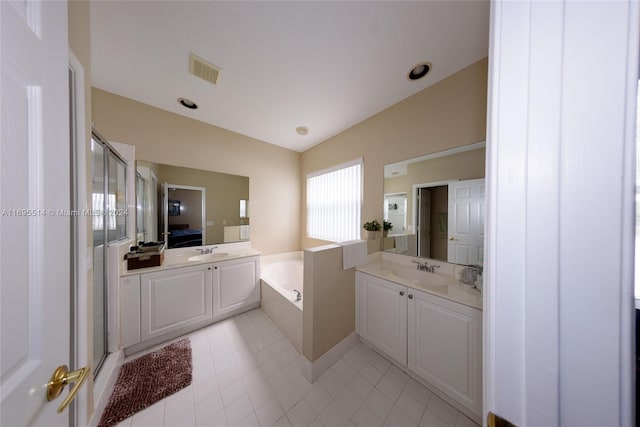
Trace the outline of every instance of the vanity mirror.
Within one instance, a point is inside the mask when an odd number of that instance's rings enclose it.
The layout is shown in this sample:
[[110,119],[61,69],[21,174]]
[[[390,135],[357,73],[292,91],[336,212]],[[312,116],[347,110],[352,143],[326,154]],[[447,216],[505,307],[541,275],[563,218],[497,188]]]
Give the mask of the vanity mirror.
[[137,197],[137,242],[165,240],[168,248],[178,248],[249,240],[249,177],[155,163],[138,160],[136,164],[137,174],[136,181]]
[[383,240],[383,249],[386,251],[462,264],[482,264],[484,243],[485,141],[457,148],[385,165],[384,170],[384,197],[383,218],[394,226]]

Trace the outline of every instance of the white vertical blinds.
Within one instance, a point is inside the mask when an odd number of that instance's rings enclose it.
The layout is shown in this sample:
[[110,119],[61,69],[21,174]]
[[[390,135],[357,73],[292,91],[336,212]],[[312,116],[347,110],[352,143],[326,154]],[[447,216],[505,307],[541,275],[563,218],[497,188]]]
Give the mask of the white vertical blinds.
[[330,170],[308,175],[307,180],[307,235],[312,238],[337,242],[359,239],[362,197],[362,158],[336,167]]
[[104,219],[106,216],[107,220],[108,230],[116,230],[116,218],[115,214],[116,198],[116,194],[108,194],[107,205],[105,205],[105,200],[104,193],[92,193],[92,213],[91,211],[92,218],[93,230],[102,230],[104,226]]

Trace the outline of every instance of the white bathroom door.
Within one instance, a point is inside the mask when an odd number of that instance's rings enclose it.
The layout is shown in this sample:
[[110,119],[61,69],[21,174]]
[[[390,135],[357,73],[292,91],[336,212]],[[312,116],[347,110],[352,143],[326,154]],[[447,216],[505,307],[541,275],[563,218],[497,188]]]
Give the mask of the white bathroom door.
[[482,264],[484,243],[484,215],[485,193],[485,178],[451,182],[448,189],[448,231],[449,235],[448,246],[448,262],[470,265]]
[[70,217],[62,211],[70,207],[68,50],[67,2],[25,1],[0,1],[1,24],[0,73],[2,95],[1,100],[0,201],[2,212],[0,219],[0,369],[0,426],[44,425],[49,426],[69,426],[68,410],[58,415],[56,410],[68,391],[66,387],[59,398],[48,403],[46,396],[47,383],[58,366],[69,364],[70,347]]

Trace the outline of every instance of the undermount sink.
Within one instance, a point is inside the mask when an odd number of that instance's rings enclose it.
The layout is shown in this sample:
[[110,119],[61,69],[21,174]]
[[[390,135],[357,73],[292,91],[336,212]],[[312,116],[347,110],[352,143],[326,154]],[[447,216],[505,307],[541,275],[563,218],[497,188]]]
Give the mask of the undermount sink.
[[392,273],[400,278],[410,281],[416,284],[427,286],[445,286],[449,285],[451,281],[440,275],[435,274],[418,270],[414,268],[404,268],[402,269],[396,269],[392,270]]
[[193,256],[188,258],[189,261],[211,261],[222,258],[226,257],[230,254],[229,253],[223,252],[216,252],[212,253]]

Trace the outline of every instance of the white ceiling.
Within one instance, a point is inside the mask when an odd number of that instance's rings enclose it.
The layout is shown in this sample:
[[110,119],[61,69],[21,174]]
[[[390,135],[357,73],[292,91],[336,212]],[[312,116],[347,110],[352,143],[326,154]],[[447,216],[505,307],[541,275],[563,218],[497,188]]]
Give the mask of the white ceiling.
[[[110,1],[91,1],[92,82],[95,87],[169,111],[300,152],[333,136],[486,56],[488,51],[489,6],[488,1],[315,1],[255,2],[233,1]],[[188,73],[188,57],[192,52],[223,69],[216,87]],[[434,64],[431,73],[420,81],[410,81],[405,77],[411,68],[423,60]],[[189,110],[176,103],[179,97],[189,98],[199,105],[199,110]],[[299,126],[309,127],[309,135],[300,136],[294,130]]]

